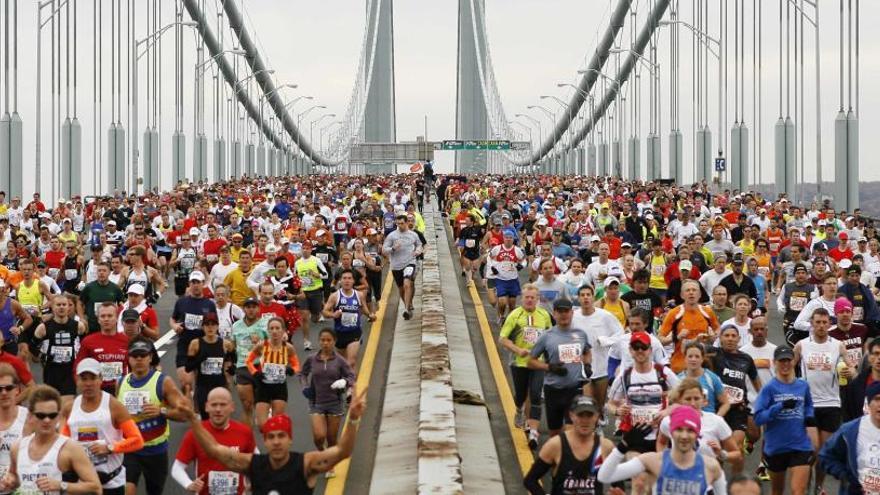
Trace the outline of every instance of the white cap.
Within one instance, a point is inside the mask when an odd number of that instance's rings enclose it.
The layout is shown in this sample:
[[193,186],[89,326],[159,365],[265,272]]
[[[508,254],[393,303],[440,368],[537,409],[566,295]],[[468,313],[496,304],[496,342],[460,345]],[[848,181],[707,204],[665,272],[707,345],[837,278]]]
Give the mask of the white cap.
[[827,224],[825,220],[824,219],[820,219],[818,222],[818,225],[821,226],[825,226]]
[[132,284],[127,290],[127,294],[133,294],[144,295],[145,293],[145,289],[143,285],[139,284]]
[[315,236],[319,238],[325,236],[327,232],[323,229],[320,229],[316,231]]
[[590,237],[590,242],[597,242],[601,241],[601,239],[597,234],[596,236],[595,234]]
[[78,376],[88,372],[97,376],[101,376],[101,367],[100,363],[96,360],[92,358],[85,358],[78,363],[76,370],[76,373]]
[[277,246],[273,244],[268,244],[265,250],[266,254],[275,254],[279,251]]
[[646,216],[645,214],[645,219],[648,220],[653,220],[654,218],[655,217],[651,214],[647,214]]
[[548,225],[549,222],[547,218],[546,217],[542,217],[537,220],[536,225],[544,225],[544,226]]
[[840,261],[839,266],[842,269],[846,269],[852,266],[853,262],[849,259],[845,258]]
[[611,284],[616,283],[620,286],[620,281],[617,277],[613,276],[610,276],[605,279],[603,283],[606,288],[610,286]]
[[201,234],[201,232],[199,228],[197,227],[192,227],[189,231],[189,235],[192,236],[200,236]]
[[115,221],[114,220],[110,220],[105,224],[108,226],[112,225],[115,226],[117,225]]
[[205,278],[203,273],[200,271],[193,271],[189,276],[189,281],[191,281],[195,280],[204,282]]
[[693,267],[692,261],[686,259],[679,262],[679,269],[682,270],[691,270]]

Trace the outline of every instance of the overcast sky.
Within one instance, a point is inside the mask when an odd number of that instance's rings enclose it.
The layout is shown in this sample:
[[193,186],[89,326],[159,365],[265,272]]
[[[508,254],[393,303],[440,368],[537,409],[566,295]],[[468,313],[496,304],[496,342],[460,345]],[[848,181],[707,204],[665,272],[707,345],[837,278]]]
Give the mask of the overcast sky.
[[[509,119],[516,113],[527,113],[541,120],[546,131],[551,122],[539,112],[528,112],[525,106],[540,104],[539,95],[556,95],[567,101],[571,94],[557,87],[558,82],[576,82],[578,68],[584,67],[607,20],[612,0],[486,0],[488,37],[498,84]],[[264,59],[275,72],[276,81],[297,83],[300,89],[286,92],[287,96],[308,95],[341,117],[351,92],[361,48],[365,9],[363,0],[240,0],[253,36],[258,39]],[[394,6],[397,135],[400,140],[410,140],[424,133],[424,119],[428,117],[428,139],[436,140],[455,138],[457,1],[398,0]],[[880,2],[862,2],[860,121],[861,133],[862,180],[880,180],[880,169],[871,166],[871,137],[880,127],[880,95],[871,82],[880,80],[880,58],[871,55],[880,50],[880,33],[871,27],[880,19]],[[828,181],[833,171],[833,122],[838,106],[838,2],[820,0],[822,56],[822,144],[823,174]],[[763,146],[761,151],[764,183],[773,181],[773,125],[778,115],[778,2],[759,0],[763,13]],[[35,63],[33,53],[35,2],[21,2],[19,112],[25,122],[25,164],[34,164]],[[84,167],[89,167],[93,160],[91,2],[80,2],[79,118],[83,123]],[[804,146],[807,182],[815,179],[815,113],[813,31],[809,24],[805,36],[806,124]],[[170,170],[170,135],[174,128],[173,35],[168,33],[163,50],[163,163]],[[690,179],[692,110],[690,36],[682,30],[681,122],[685,138],[685,176]],[[755,144],[751,83],[752,0],[746,0],[746,120]],[[663,141],[664,172],[668,170],[666,136],[669,132],[667,34],[662,33],[660,57],[664,104],[660,128]],[[709,124],[717,141],[715,60],[710,60]],[[185,105],[191,107],[193,53],[187,50],[184,75]],[[728,122],[734,122],[733,59],[728,71]],[[44,81],[44,154],[49,140],[48,83]],[[650,1],[636,0],[636,32],[642,27]],[[647,132],[647,83],[643,89],[642,140]],[[163,0],[163,24],[172,21],[171,2]],[[184,130],[191,145],[192,115],[187,107]],[[109,0],[105,0],[104,39],[109,40]],[[629,44],[631,24],[628,20],[620,39],[621,47]],[[84,190],[91,191],[91,170],[83,170]],[[101,129],[106,133],[109,105],[106,96]],[[693,19],[688,0],[683,5],[682,19]],[[48,164],[44,158],[44,191],[49,192]],[[549,99],[542,103],[557,113],[561,107]],[[729,52],[733,56],[733,19],[731,15]],[[138,37],[146,35],[146,27],[139,21]],[[163,173],[163,186],[170,185],[170,173]],[[48,52],[44,51],[44,75],[48,70]],[[732,14],[736,1],[727,1]],[[306,120],[321,115],[314,110]],[[715,20],[709,29],[717,35]],[[300,101],[295,110],[308,108]]]

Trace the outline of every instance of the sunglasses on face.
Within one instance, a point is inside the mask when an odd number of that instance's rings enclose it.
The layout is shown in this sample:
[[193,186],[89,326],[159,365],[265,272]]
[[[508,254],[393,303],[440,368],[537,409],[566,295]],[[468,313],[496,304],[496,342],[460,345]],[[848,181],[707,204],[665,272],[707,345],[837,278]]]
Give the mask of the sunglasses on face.
[[0,386],[0,392],[6,392],[8,393],[15,389],[19,388],[18,387],[17,385],[9,384],[11,385],[6,385]]
[[638,343],[630,345],[631,349],[638,351],[643,351],[648,350],[649,346],[639,343]]
[[46,413],[36,412],[35,411],[34,416],[40,421],[44,421],[42,420],[48,419],[53,420],[57,418],[59,414],[59,412]]

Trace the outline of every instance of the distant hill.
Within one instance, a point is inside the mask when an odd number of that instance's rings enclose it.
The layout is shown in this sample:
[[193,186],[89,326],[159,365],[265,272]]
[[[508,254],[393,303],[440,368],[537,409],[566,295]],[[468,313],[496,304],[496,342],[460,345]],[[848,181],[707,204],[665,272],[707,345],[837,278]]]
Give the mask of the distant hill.
[[[860,207],[863,213],[867,216],[875,218],[880,218],[880,181],[860,182]],[[816,191],[816,183],[805,183],[802,188],[798,188],[804,192],[797,200],[798,203],[808,205],[814,200]],[[757,186],[753,186],[753,189],[761,192],[767,197],[776,197],[776,184],[761,184]],[[828,182],[823,182],[822,191],[823,198],[833,199],[833,193],[834,183]]]

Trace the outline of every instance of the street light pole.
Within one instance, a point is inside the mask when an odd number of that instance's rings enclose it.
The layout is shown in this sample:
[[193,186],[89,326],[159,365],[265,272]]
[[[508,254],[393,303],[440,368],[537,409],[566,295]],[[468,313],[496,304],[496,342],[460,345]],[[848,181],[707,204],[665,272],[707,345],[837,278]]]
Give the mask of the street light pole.
[[317,118],[311,121],[310,126],[310,143],[314,143],[313,137],[313,133],[315,124],[320,123],[323,119],[328,117],[335,118],[337,114],[331,113],[327,114],[324,114]]

